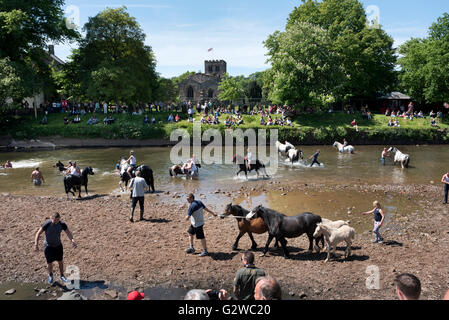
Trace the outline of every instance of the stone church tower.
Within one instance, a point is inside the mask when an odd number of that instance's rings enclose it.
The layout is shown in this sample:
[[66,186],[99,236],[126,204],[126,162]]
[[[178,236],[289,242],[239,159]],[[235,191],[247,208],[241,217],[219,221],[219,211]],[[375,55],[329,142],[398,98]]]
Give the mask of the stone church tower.
[[190,101],[195,104],[199,102],[218,100],[218,87],[222,78],[227,71],[227,63],[223,60],[211,60],[209,61],[205,61],[205,73],[197,73],[188,77],[188,78],[179,84],[179,92],[181,101],[186,102]]
[[213,60],[209,61],[205,61],[205,72],[207,75],[211,75],[217,77],[221,79],[227,71],[227,63],[223,60]]

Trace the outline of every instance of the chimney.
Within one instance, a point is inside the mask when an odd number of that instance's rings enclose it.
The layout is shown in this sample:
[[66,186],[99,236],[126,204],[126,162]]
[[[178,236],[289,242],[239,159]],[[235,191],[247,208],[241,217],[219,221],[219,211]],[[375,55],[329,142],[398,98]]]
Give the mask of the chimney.
[[49,45],[48,47],[48,51],[50,55],[55,55],[54,45]]

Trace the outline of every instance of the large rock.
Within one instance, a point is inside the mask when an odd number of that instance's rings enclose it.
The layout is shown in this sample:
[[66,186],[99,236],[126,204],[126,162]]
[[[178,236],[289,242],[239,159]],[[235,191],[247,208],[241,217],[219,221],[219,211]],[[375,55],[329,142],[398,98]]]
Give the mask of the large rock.
[[75,291],[71,291],[63,293],[63,295],[56,300],[88,300],[86,297],[82,296],[79,292]]

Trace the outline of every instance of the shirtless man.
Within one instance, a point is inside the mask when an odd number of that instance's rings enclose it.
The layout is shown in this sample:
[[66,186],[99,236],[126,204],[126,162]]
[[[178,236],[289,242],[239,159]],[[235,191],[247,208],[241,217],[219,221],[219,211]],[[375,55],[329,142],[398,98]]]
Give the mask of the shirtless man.
[[384,148],[381,156],[382,164],[384,167],[385,165],[385,159],[388,155],[389,157],[389,154],[387,150],[387,148]]
[[4,166],[5,170],[7,168],[12,168],[12,165],[10,161],[8,160],[7,160]]
[[39,167],[35,167],[37,168],[32,172],[31,177],[31,183],[32,181],[35,186],[39,186],[43,183],[41,182],[45,182],[44,178],[42,174],[39,170]]

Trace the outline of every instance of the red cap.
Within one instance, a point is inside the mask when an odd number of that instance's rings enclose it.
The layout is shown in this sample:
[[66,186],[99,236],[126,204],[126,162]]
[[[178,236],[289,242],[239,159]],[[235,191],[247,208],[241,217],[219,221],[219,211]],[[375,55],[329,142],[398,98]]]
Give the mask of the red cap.
[[137,291],[133,291],[129,293],[128,296],[127,300],[140,300],[144,299],[145,295],[144,293],[141,293]]

